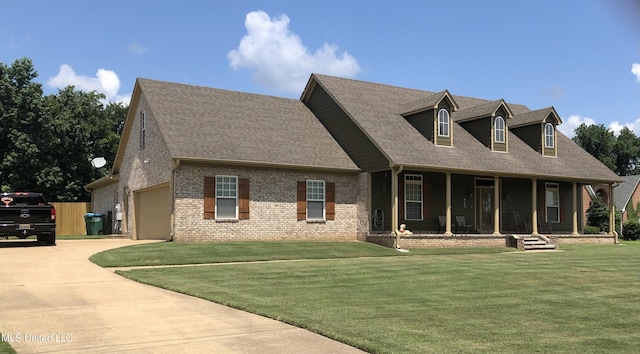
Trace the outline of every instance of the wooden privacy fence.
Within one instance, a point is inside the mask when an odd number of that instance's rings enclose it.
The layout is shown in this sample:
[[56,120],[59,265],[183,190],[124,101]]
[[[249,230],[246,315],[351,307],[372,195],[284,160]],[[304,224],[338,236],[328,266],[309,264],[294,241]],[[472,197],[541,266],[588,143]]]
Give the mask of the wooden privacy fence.
[[85,214],[90,211],[91,203],[87,202],[52,202],[51,204],[55,207],[56,213],[56,235],[60,236],[65,235],[87,235],[84,217]]

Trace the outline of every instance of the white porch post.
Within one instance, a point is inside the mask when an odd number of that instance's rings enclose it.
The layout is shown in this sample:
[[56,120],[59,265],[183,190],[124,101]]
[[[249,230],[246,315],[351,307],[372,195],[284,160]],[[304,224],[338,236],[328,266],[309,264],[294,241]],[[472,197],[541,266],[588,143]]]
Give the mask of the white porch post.
[[[391,173],[391,190],[392,214],[391,223],[392,221],[391,227],[393,234],[398,228],[398,176],[399,172],[392,168]],[[399,236],[396,232],[396,247],[399,247],[398,243],[399,241]]]
[[451,236],[453,235],[451,229],[452,229],[451,214],[451,173],[447,172],[446,175],[446,224],[444,236]]
[[573,205],[572,222],[572,235],[576,236],[579,235],[578,230],[578,215],[577,198],[578,194],[577,193],[577,184],[576,182],[572,182],[572,201]]
[[614,191],[613,184],[609,184],[609,211],[610,209],[609,220],[610,230],[609,234],[614,235],[614,241],[617,245],[618,241],[618,235],[616,231],[615,230],[615,212]]
[[500,181],[498,176],[494,176],[494,227],[493,236],[497,236],[501,235],[500,230],[500,188],[499,181]]
[[532,178],[532,223],[531,221],[532,227],[532,235],[539,235],[538,231],[537,216],[537,180]]

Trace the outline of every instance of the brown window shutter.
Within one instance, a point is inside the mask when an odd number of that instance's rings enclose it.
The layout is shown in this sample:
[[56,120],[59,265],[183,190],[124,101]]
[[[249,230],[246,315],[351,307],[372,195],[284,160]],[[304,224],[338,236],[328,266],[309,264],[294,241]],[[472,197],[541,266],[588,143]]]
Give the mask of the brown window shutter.
[[216,182],[215,177],[204,177],[204,219],[210,219],[215,218],[215,198],[216,192],[215,188],[216,186]]
[[306,181],[298,181],[297,184],[297,220],[306,220]]
[[423,216],[423,220],[429,220],[430,216],[430,196],[431,192],[430,183],[429,181],[425,181],[423,180],[422,192],[423,192],[422,198]]
[[250,198],[249,185],[249,178],[238,178],[239,200],[238,211],[239,209],[239,219],[249,219],[249,202]]
[[404,197],[404,174],[400,174],[398,177],[398,217],[401,221],[405,219],[405,212],[404,208],[405,204]]
[[326,183],[326,196],[325,194],[326,202],[326,220],[335,220],[335,183]]

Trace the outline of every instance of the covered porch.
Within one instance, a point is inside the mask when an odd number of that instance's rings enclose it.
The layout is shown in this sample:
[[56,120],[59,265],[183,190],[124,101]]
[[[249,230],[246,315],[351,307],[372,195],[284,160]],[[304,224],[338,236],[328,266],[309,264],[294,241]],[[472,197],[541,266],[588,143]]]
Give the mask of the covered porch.
[[[394,242],[394,247],[409,247],[402,244],[406,242],[432,247],[443,239],[451,239],[446,244],[472,242],[476,246],[484,243],[505,245],[511,235],[530,235],[543,238],[556,235],[561,240],[571,236],[571,242],[594,241],[594,236],[583,234],[583,227],[586,223],[582,188],[591,181],[571,180],[554,180],[522,177],[513,175],[489,175],[480,172],[476,175],[455,172],[414,169],[402,166],[385,171],[371,173],[371,198],[372,218],[369,238],[375,239],[376,235],[394,234],[404,223],[411,234],[398,234]],[[613,196],[613,184],[609,184],[611,192],[608,196],[610,226],[615,224]],[[611,232],[607,235],[596,235],[597,240],[604,238],[616,242],[616,234]]]

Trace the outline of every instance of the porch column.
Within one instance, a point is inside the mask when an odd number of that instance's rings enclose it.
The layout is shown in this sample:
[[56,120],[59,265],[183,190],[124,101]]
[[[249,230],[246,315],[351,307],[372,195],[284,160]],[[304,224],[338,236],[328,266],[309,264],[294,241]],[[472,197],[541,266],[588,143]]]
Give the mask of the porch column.
[[446,198],[445,196],[446,202],[446,224],[444,236],[451,236],[453,235],[451,229],[452,229],[451,214],[451,173],[446,173]]
[[579,235],[578,230],[578,215],[577,198],[578,194],[577,193],[577,184],[576,182],[572,182],[572,201],[573,205],[572,224],[572,235],[576,236]]
[[614,235],[614,241],[617,245],[618,241],[618,235],[616,231],[615,230],[615,212],[614,191],[613,184],[610,183],[609,186],[609,220],[610,230],[609,234]]
[[531,196],[532,204],[532,235],[539,235],[538,231],[538,227],[537,223],[538,219],[537,214],[537,181],[536,179],[532,179],[532,198]]
[[[399,228],[398,222],[398,176],[401,170],[397,170],[394,168],[392,168],[391,173],[391,192],[392,212],[391,223],[392,221],[391,228],[393,234]],[[396,233],[396,247],[399,248],[399,235]]]
[[500,181],[498,176],[494,176],[494,231],[492,235],[497,236],[501,235],[500,230],[500,188],[499,181]]

